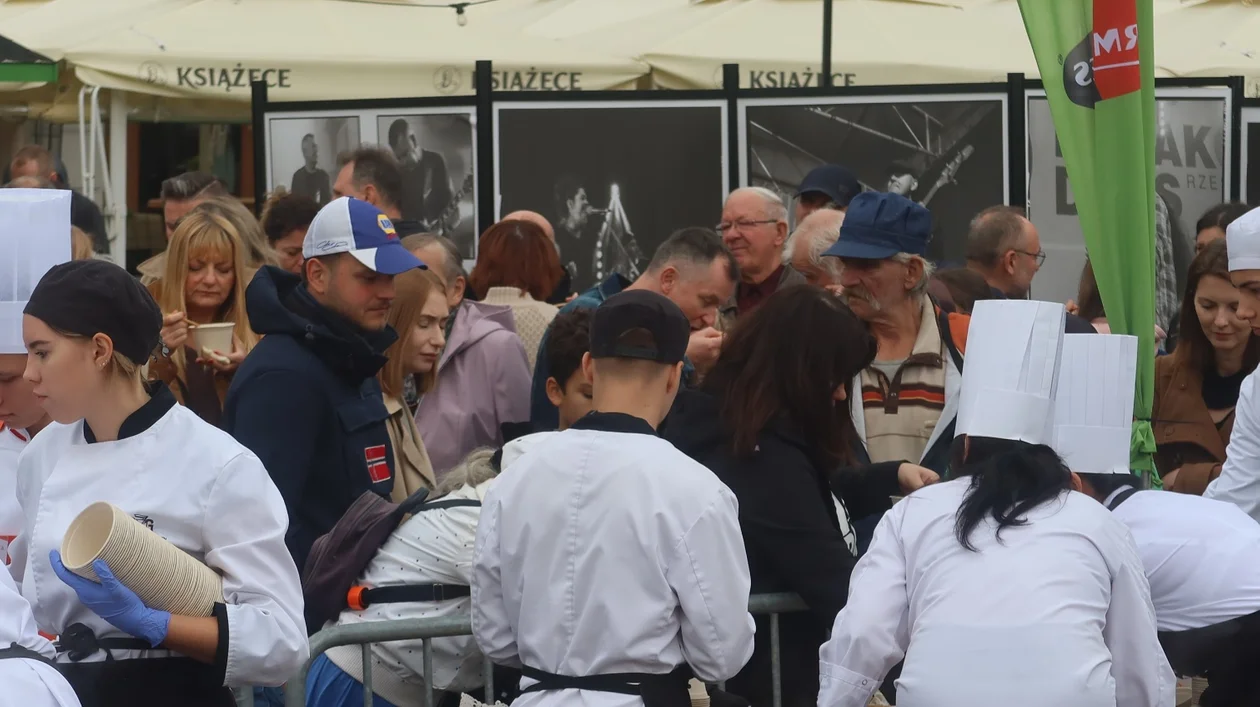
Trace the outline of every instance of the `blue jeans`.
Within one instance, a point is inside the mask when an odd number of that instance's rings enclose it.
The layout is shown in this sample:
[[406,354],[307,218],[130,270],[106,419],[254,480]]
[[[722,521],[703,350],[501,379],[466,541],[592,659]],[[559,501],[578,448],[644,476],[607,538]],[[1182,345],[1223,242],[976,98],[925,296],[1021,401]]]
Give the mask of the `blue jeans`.
[[285,707],[283,687],[255,687],[253,690],[255,707]]
[[[320,655],[313,663],[307,675],[306,686],[306,704],[310,707],[365,707],[363,703],[363,684],[342,670],[329,660],[326,655]],[[395,707],[394,705],[374,694],[372,707]]]

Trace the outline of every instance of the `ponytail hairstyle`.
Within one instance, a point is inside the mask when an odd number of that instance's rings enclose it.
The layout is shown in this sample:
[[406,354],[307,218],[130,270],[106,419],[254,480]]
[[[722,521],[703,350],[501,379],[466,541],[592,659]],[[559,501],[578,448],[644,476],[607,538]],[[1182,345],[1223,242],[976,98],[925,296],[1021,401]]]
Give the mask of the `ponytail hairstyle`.
[[971,541],[972,532],[990,515],[998,525],[996,532],[999,541],[1002,528],[1027,525],[1026,514],[1042,504],[1054,499],[1062,492],[1071,488],[1071,473],[1051,447],[1003,439],[960,435],[955,439],[951,450],[952,466],[959,476],[971,476],[971,484],[956,514],[955,533],[961,545],[969,551],[977,551]]

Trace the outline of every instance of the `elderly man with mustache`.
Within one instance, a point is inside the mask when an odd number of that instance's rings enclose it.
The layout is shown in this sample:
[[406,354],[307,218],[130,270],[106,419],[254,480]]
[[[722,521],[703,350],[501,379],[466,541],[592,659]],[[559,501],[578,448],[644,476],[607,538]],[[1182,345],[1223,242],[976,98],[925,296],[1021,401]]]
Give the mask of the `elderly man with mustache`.
[[879,345],[875,361],[854,379],[849,398],[861,448],[856,450],[860,464],[899,460],[917,463],[945,475],[955,420],[968,317],[941,311],[926,292],[933,267],[924,257],[932,231],[931,215],[925,207],[895,193],[866,192],[854,198],[840,227],[839,238],[823,255],[840,259],[839,293],[855,313],[867,322]]

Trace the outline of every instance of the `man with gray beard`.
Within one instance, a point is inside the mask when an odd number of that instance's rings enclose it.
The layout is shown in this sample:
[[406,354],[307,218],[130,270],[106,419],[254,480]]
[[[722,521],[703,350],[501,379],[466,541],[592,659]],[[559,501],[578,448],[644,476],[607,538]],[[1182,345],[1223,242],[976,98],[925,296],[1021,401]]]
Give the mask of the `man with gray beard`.
[[944,476],[953,439],[968,316],[942,312],[926,292],[933,268],[925,257],[932,230],[931,215],[925,207],[895,193],[864,192],[853,199],[840,226],[838,240],[822,254],[840,259],[839,292],[853,311],[868,324],[879,345],[876,359],[851,382],[849,400],[860,446],[856,451],[858,464],[899,460],[920,464]]

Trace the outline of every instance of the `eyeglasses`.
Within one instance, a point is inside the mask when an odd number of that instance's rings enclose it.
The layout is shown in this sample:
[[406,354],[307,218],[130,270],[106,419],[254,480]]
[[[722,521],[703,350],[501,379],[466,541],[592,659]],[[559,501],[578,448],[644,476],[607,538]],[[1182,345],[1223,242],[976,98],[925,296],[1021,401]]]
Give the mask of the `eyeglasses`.
[[718,224],[715,228],[720,233],[725,233],[733,229],[741,231],[747,230],[755,226],[778,223],[777,219],[765,219],[761,220],[741,220],[734,222],[723,222]]
[[1034,258],[1038,267],[1041,267],[1044,263],[1047,257],[1047,255],[1044,250],[1040,250],[1034,253],[1022,250],[1015,249],[1015,252],[1023,254],[1028,256]]

